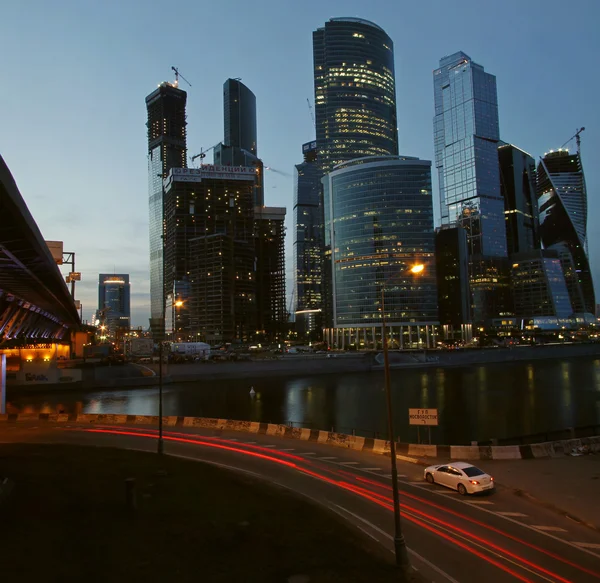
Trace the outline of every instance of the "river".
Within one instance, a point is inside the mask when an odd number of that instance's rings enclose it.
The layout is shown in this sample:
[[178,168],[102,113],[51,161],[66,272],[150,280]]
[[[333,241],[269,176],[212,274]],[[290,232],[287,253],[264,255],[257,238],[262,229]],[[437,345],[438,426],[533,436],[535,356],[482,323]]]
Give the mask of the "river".
[[[480,365],[460,368],[393,369],[391,381],[396,430],[403,442],[417,442],[417,429],[408,425],[408,408],[438,408],[440,424],[432,429],[432,443],[459,444],[560,430],[570,427],[600,425],[600,359],[595,356],[568,359]],[[385,436],[387,426],[382,371],[334,375],[328,374],[289,378],[252,378],[233,380],[217,380],[166,385],[164,389],[164,414],[239,419],[295,425],[349,433],[353,430],[364,436]],[[20,395],[7,402],[8,412],[65,412],[157,415],[158,388],[143,388],[91,392],[67,391],[61,393]],[[250,387],[255,388],[256,396],[250,396]],[[421,440],[427,436],[421,429]]]

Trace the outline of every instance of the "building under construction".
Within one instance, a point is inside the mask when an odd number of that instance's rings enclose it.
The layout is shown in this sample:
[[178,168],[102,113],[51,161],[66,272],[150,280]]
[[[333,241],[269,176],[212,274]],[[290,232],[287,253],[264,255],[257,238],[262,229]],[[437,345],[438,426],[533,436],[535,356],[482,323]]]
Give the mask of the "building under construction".
[[165,282],[167,290],[187,289],[186,298],[177,293],[177,316],[186,322],[186,338],[212,343],[250,341],[255,333],[257,319],[254,214],[253,196],[256,172],[254,168],[204,165],[199,168],[173,168],[165,182]]

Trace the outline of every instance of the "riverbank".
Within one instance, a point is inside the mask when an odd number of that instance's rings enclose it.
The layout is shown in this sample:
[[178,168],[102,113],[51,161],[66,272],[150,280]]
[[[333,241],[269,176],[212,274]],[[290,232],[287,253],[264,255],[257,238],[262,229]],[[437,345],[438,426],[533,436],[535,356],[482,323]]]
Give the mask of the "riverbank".
[[[330,374],[346,374],[372,372],[383,372],[383,354],[374,352],[362,353],[342,353],[287,355],[267,360],[257,360],[233,362],[204,362],[166,365],[163,370],[163,384],[239,379],[302,377]],[[600,357],[600,344],[566,344],[529,347],[470,349],[451,351],[390,351],[390,369],[408,369],[455,368],[498,363],[517,363],[526,361],[561,360],[589,357]],[[87,371],[83,381],[79,383],[51,385],[47,384],[11,385],[7,388],[9,397],[26,393],[40,393],[56,391],[137,388],[158,386],[158,365],[149,365],[127,365],[123,367],[100,367]],[[155,376],[147,376],[150,370]]]

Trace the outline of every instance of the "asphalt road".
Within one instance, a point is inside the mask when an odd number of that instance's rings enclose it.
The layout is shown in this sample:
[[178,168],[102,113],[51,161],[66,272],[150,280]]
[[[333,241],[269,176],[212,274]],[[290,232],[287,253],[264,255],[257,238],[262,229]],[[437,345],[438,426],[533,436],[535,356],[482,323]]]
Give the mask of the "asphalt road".
[[[518,496],[500,484],[494,493],[481,496],[462,497],[451,490],[423,482],[423,467],[399,461],[398,466],[403,529],[413,564],[428,580],[441,583],[469,581],[475,578],[490,583],[513,581],[536,582],[583,582],[600,581],[600,533]],[[165,453],[216,464],[288,488],[326,507],[392,552],[393,522],[389,458],[312,442],[236,432],[174,428],[165,431]],[[53,442],[111,446],[152,451],[156,449],[156,429],[152,427],[24,423],[0,424],[0,442]]]

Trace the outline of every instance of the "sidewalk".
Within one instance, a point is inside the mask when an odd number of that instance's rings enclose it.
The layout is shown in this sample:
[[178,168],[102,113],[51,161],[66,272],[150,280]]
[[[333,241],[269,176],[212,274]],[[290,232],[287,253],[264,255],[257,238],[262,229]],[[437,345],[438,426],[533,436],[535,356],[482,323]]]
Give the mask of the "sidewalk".
[[493,475],[499,487],[506,487],[532,497],[544,505],[552,508],[600,531],[600,454],[576,457],[566,456],[558,458],[548,458],[524,460],[493,460],[480,462],[485,471]]

